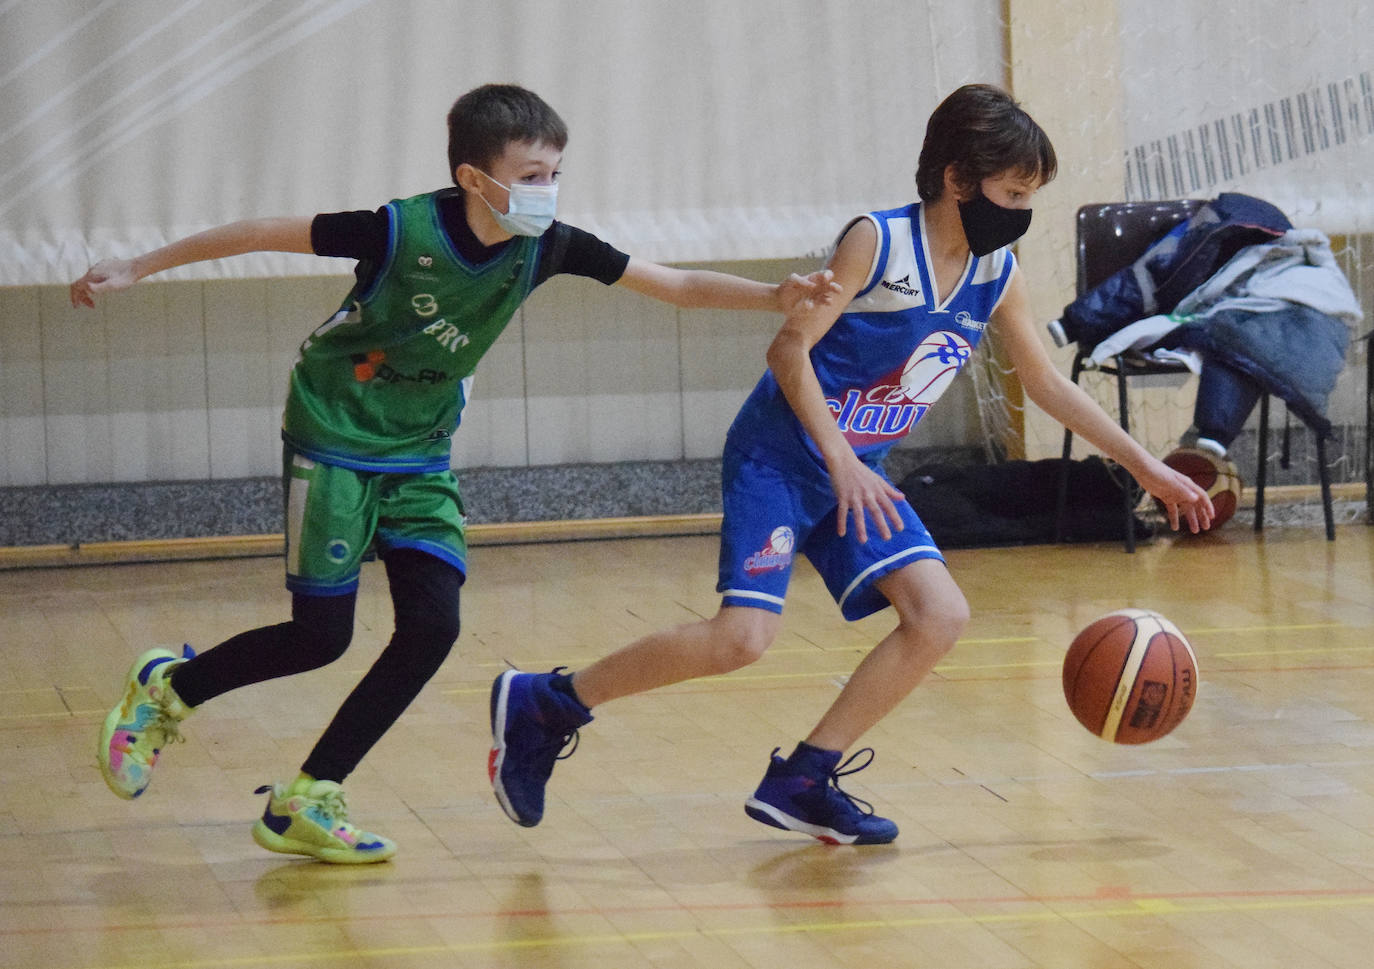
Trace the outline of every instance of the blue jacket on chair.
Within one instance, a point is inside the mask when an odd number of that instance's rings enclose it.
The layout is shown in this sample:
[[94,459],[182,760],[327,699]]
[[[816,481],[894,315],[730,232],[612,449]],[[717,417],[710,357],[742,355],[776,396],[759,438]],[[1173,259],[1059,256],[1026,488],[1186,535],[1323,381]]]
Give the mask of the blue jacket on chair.
[[1164,338],[1164,344],[1202,352],[1204,369],[1221,363],[1252,379],[1265,391],[1281,398],[1295,414],[1320,434],[1328,434],[1331,426],[1324,413],[1343,367],[1351,328],[1362,320],[1362,310],[1323,233],[1308,229],[1291,231],[1275,241],[1246,248],[1177,305],[1173,315],[1180,325]]
[[1194,418],[1197,433],[1229,446],[1261,392],[1273,393],[1321,436],[1331,432],[1324,410],[1343,366],[1348,339],[1347,325],[1361,318],[1358,302],[1331,253],[1327,238],[1314,230],[1293,230],[1287,217],[1270,203],[1240,193],[1224,193],[1151,245],[1140,258],[1067,306],[1061,322],[1066,334],[1097,359],[1121,353],[1123,348],[1156,346],[1199,352],[1203,363]]
[[1068,338],[1087,350],[1128,324],[1145,317],[1168,312],[1246,246],[1274,240],[1293,227],[1285,215],[1269,202],[1239,193],[1222,193],[1149,247],[1142,256],[1066,306],[1060,321]]

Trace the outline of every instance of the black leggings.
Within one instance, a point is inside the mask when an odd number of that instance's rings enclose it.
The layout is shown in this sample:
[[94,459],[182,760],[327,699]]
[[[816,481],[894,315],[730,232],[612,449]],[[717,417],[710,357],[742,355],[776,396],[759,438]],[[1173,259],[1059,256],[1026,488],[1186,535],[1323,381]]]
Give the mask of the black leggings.
[[[464,577],[458,569],[426,553],[401,548],[388,554],[384,559],[395,615],[395,634],[374,664],[346,699],[303,765],[302,771],[318,779],[342,782],[412,701],[447,657],[459,633],[459,593]],[[244,632],[175,668],[172,683],[183,703],[193,706],[242,686],[320,668],[342,656],[352,639],[356,593],[339,596],[312,596],[294,593],[291,621]]]

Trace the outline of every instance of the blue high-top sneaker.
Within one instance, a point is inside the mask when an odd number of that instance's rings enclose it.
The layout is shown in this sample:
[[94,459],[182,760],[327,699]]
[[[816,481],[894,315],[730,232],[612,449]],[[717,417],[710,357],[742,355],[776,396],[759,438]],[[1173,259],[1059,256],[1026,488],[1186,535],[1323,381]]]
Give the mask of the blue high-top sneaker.
[[497,799],[505,813],[520,825],[530,827],[537,825],[544,814],[545,788],[557,760],[569,757],[576,748],[579,728],[594,719],[591,712],[576,696],[571,687],[571,678],[559,668],[550,673],[526,673],[515,670],[504,671],[493,683],[490,705],[493,745],[489,755],[488,772]]
[[[892,821],[875,815],[871,804],[840,789],[838,779],[868,767],[875,755],[871,747],[862,749],[840,764],[841,752],[823,750],[803,743],[785,760],[774,750],[765,777],[752,797],[746,801],[746,813],[757,821],[782,829],[797,831],[831,844],[882,844],[892,842],[898,836],[898,828]],[[849,766],[865,754],[868,758],[854,767]]]

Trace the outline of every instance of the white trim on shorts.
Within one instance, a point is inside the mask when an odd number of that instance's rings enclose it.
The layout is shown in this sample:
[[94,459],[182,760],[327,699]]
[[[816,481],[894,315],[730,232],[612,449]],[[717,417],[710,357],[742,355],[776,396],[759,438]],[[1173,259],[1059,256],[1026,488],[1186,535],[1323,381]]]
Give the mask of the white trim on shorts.
[[[295,575],[300,573],[301,543],[310,484],[309,477],[301,477],[291,474],[287,483],[288,496],[287,507],[286,540],[287,561],[286,570],[288,574]],[[308,472],[316,468],[316,462],[294,451],[291,458],[291,468]]]
[[874,572],[904,558],[919,554],[930,553],[925,557],[938,557],[943,560],[938,548],[933,545],[927,546],[915,546],[901,551],[867,567],[848,585],[840,597],[837,604],[842,610],[847,599],[864,580]]
[[785,604],[785,598],[761,592],[745,590],[727,589],[720,593],[722,597],[731,597],[747,599],[755,599],[765,601],[776,605],[780,607]]

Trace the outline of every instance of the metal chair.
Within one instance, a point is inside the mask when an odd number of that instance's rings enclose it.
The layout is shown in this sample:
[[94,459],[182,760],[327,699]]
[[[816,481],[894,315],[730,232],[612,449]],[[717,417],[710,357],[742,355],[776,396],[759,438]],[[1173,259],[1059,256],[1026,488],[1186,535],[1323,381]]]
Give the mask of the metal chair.
[[1364,439],[1365,461],[1365,495],[1366,523],[1374,527],[1374,430],[1371,426],[1374,421],[1374,329],[1363,335],[1360,339],[1366,343],[1365,351],[1366,361],[1365,386],[1365,432]]
[[[1076,292],[1081,296],[1140,257],[1156,241],[1206,203],[1202,200],[1187,199],[1144,202],[1099,203],[1082,206],[1076,214]],[[1095,369],[1116,377],[1120,427],[1130,434],[1127,387],[1130,378],[1187,373],[1187,368],[1180,364],[1150,360],[1135,354],[1120,354]],[[1269,393],[1260,394],[1260,419],[1255,487],[1255,531],[1262,530],[1268,445]],[[1064,433],[1061,470],[1057,493],[1054,536],[1056,542],[1062,541],[1073,432],[1066,428]],[[1323,435],[1314,430],[1327,539],[1334,540],[1334,522]],[[1129,554],[1135,551],[1134,509],[1140,497],[1132,481],[1123,482],[1124,547]],[[1090,366],[1090,351],[1080,347],[1074,357],[1070,379],[1077,383],[1083,370]],[[1285,436],[1285,463],[1288,442]]]

